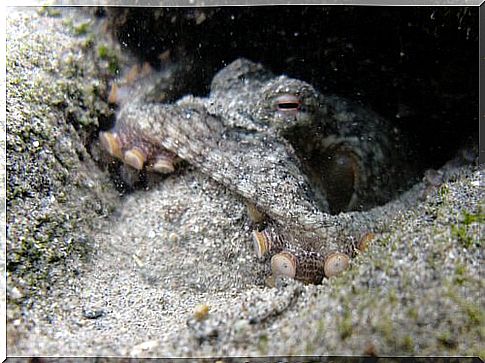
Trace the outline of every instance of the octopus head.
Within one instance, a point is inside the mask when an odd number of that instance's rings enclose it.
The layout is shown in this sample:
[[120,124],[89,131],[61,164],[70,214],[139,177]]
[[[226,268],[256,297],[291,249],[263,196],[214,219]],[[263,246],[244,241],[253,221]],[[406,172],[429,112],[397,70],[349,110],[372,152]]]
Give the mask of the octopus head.
[[311,124],[316,118],[319,104],[319,95],[312,86],[304,82],[284,76],[280,76],[267,82],[261,89],[257,101],[255,114],[259,121],[278,131],[285,133],[290,129],[296,126],[303,126]]

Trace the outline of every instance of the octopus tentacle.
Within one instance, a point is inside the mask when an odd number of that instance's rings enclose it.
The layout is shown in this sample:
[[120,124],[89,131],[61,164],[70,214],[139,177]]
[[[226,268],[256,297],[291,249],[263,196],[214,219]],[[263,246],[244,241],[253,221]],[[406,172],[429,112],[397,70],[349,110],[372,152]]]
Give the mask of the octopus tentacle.
[[[325,276],[332,276],[346,269],[355,250],[356,241],[365,233],[376,232],[385,227],[388,219],[410,204],[409,198],[401,198],[399,202],[373,209],[365,213],[355,212],[332,215],[326,191],[315,191],[315,185],[323,185],[331,192],[334,180],[343,185],[336,188],[338,209],[345,208],[373,192],[383,196],[388,192],[386,173],[399,157],[399,150],[393,147],[396,137],[385,132],[385,122],[375,115],[350,106],[340,99],[322,96],[306,83],[283,76],[270,80],[271,74],[251,62],[238,60],[224,69],[214,85],[213,94],[208,98],[185,97],[173,104],[161,104],[136,97],[121,108],[114,129],[100,134],[100,142],[111,155],[138,170],[143,168],[160,173],[172,173],[178,160],[182,159],[197,167],[200,171],[250,202],[255,212],[252,217],[262,230],[253,232],[255,250],[258,257],[272,257],[274,272],[289,275],[305,281],[318,282]],[[312,153],[311,165],[306,165],[304,153]],[[246,77],[232,77],[240,67]],[[318,171],[312,176],[309,167]]]
[[[355,250],[353,240],[349,239],[347,244],[340,244],[334,247],[340,250],[333,250],[326,242],[319,239],[314,240],[315,249],[311,249],[311,237],[307,236],[288,233],[277,226],[273,223],[261,231],[253,230],[253,238],[255,253],[260,259],[271,255],[271,264],[273,275],[282,275],[294,278],[302,281],[314,283],[319,283],[324,276],[329,277],[337,275],[349,267],[349,255]],[[305,245],[305,249],[299,247]]]

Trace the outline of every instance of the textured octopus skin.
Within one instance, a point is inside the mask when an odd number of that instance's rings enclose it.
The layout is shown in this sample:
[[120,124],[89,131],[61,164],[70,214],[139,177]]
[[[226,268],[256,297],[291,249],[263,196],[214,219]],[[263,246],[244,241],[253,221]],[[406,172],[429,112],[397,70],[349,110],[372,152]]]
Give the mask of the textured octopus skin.
[[[261,65],[245,59],[238,59],[217,73],[212,81],[210,94],[207,98],[186,96],[171,105],[147,100],[146,95],[156,93],[157,72],[143,79],[143,87],[120,105],[115,126],[101,135],[105,145],[113,142],[114,147],[107,147],[112,155],[140,169],[144,167],[151,168],[159,159],[170,164],[176,157],[185,160],[253,205],[267,216],[267,220],[258,226],[266,234],[267,251],[263,257],[268,258],[283,252],[289,254],[298,267],[297,279],[317,283],[324,277],[323,266],[326,259],[337,251],[349,256],[354,255],[357,239],[366,232],[381,230],[387,221],[376,217],[376,209],[389,208],[389,216],[404,206],[398,203],[363,212],[357,211],[386,202],[394,196],[410,173],[406,162],[402,136],[379,116],[339,97],[322,95],[308,83],[285,76],[275,76]],[[326,158],[326,152],[333,148],[345,151],[344,172],[335,174],[349,184],[350,197],[342,211],[357,210],[353,212],[332,214],[328,191],[320,181],[327,178],[325,168],[319,168],[319,157]]]

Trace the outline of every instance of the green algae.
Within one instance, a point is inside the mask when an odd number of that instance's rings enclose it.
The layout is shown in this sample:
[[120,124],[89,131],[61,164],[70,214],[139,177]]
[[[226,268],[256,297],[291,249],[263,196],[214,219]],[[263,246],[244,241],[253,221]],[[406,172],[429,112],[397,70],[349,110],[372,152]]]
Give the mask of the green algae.
[[118,75],[120,68],[119,64],[119,60],[117,54],[112,48],[105,44],[100,44],[97,49],[98,55],[100,59],[106,61],[108,65],[108,68],[110,72],[113,76]]
[[[82,141],[88,139],[88,130],[77,131],[71,126],[71,122],[92,126],[90,131],[97,127],[103,110],[109,109],[100,100],[100,79],[106,79],[103,75],[104,70],[93,63],[88,52],[83,58],[79,56],[83,51],[82,44],[88,30],[78,31],[74,39],[70,34],[71,30],[66,28],[62,17],[52,8],[44,8],[21,16],[11,21],[7,31],[7,124],[8,128],[7,149],[7,258],[7,276],[10,290],[15,288],[23,298],[14,300],[21,304],[23,300],[45,293],[55,269],[61,267],[70,256],[82,256],[87,253],[89,244],[85,228],[114,208],[116,195],[111,188],[106,188],[110,183],[106,175],[97,170]],[[93,93],[92,87],[85,91],[86,85],[98,84],[97,99],[87,97],[87,93]],[[32,32],[32,27],[45,22],[49,32]],[[15,33],[11,30],[15,27],[25,28],[25,32]],[[108,89],[105,83],[101,88]]]

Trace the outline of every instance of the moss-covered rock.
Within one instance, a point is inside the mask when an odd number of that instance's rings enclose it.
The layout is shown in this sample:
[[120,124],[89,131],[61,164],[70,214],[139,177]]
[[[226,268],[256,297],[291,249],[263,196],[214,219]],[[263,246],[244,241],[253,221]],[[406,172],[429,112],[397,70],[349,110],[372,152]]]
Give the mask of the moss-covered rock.
[[[117,202],[117,194],[107,176],[97,168],[87,151],[86,146],[101,121],[112,116],[112,112],[105,100],[111,70],[106,61],[97,56],[93,42],[101,41],[96,35],[96,21],[79,14],[61,15],[61,11],[37,11],[32,8],[9,12],[7,26],[7,141],[6,145],[7,161],[6,197],[7,209],[7,276],[10,320],[18,318],[18,307],[45,294],[52,282],[54,267],[61,268],[69,258],[83,255],[91,242],[86,231],[112,211]],[[56,273],[72,273],[68,267]]]

